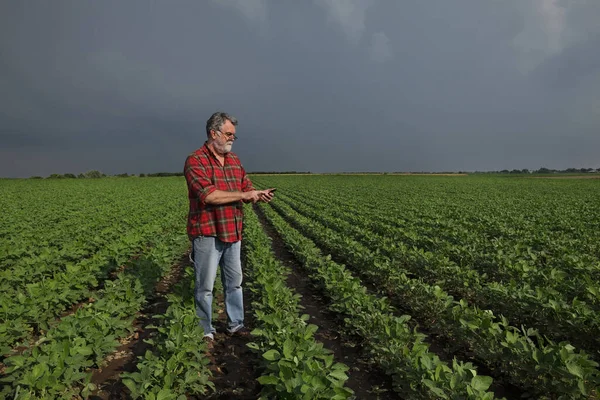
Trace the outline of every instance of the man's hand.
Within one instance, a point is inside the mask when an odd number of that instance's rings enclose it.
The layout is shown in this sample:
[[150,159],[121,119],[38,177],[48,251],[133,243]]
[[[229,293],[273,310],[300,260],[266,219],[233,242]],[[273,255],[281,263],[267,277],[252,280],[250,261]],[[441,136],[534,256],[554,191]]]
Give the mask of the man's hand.
[[254,191],[243,192],[242,197],[242,201],[255,203],[261,200],[262,199],[261,195],[263,191],[262,191],[252,190]]
[[273,188],[269,189],[260,191],[259,190],[260,194],[261,201],[268,203],[269,202],[274,198]]

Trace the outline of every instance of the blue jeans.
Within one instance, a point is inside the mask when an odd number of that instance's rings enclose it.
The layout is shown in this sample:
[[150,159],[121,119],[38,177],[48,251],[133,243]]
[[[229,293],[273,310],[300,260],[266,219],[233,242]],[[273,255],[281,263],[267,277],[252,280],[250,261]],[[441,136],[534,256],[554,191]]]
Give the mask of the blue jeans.
[[212,325],[212,311],[213,289],[218,266],[221,265],[221,279],[223,284],[225,307],[227,315],[228,330],[234,330],[239,326],[243,326],[244,316],[242,285],[242,272],[240,254],[241,242],[227,243],[222,241],[216,237],[208,236],[196,237],[193,242],[193,261],[195,272],[195,298],[196,312],[200,320],[200,325],[204,330],[205,335],[216,331]]

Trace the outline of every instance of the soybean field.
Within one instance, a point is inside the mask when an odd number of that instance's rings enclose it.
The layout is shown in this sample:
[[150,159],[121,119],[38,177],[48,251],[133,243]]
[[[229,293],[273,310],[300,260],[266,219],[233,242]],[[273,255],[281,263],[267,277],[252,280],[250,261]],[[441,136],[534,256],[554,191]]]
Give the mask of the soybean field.
[[223,292],[217,284],[214,310],[218,333],[213,349],[203,341],[193,304],[193,275],[186,232],[187,189],[183,178],[121,178],[44,180],[0,180],[0,385],[0,398],[145,398],[149,399],[234,398],[344,399],[351,398],[411,399],[597,399],[600,380],[600,192],[600,179],[547,179],[524,176],[421,176],[384,174],[380,175],[252,175],[256,188],[277,187],[276,197],[271,203],[245,204],[243,251],[245,309],[250,338],[230,337],[224,334]]

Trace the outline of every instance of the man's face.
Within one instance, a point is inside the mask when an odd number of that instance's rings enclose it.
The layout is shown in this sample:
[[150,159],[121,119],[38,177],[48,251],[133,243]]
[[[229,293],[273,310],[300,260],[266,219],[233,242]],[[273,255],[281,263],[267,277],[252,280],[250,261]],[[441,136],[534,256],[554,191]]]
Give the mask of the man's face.
[[236,132],[236,127],[227,119],[218,131],[212,131],[211,134],[214,141],[214,146],[218,153],[223,155],[231,151],[232,145],[234,141],[234,136]]

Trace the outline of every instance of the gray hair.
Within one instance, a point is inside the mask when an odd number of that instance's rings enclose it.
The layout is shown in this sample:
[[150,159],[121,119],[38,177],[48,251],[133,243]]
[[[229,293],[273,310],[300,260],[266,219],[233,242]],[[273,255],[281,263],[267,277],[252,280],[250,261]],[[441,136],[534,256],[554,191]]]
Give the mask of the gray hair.
[[237,126],[238,122],[236,118],[224,112],[216,112],[207,120],[206,127],[206,132],[208,137],[210,137],[210,131],[212,130],[219,131],[223,125],[227,120],[231,122],[234,126]]

